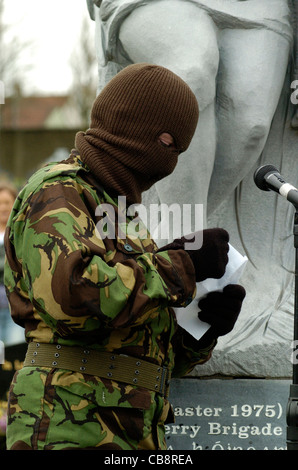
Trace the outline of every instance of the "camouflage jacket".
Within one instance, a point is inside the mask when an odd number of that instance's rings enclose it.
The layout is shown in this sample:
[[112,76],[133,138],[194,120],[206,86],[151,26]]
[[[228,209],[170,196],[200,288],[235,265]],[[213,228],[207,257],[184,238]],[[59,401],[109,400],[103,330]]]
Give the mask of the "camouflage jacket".
[[[156,246],[148,233],[144,236],[122,235],[135,217],[129,216],[120,220],[117,199],[110,196],[99,186],[88,169],[80,160],[78,155],[74,154],[64,162],[50,164],[37,171],[29,180],[18,196],[9,220],[5,238],[6,257],[5,274],[5,283],[12,316],[15,322],[25,328],[26,340],[47,343],[58,343],[68,345],[81,345],[96,349],[126,354],[167,366],[172,370],[172,376],[179,377],[190,371],[196,364],[204,362],[209,358],[212,347],[196,350],[196,344],[177,324],[172,307],[188,305],[195,293],[195,277],[192,263],[185,250],[156,251]],[[99,224],[107,211],[98,210],[109,206],[114,208],[116,216],[116,237],[100,237]]]

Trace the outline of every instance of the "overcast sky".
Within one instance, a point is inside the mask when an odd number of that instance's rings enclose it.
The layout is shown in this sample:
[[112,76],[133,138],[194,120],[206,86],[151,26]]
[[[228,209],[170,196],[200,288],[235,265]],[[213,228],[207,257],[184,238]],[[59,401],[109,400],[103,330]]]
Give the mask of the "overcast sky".
[[[25,49],[22,60],[26,63],[33,63],[32,70],[26,73],[25,93],[60,94],[67,92],[72,79],[69,61],[71,53],[74,49],[80,33],[83,16],[89,17],[86,0],[4,0],[5,8],[4,21],[16,27],[11,28],[19,37],[22,42],[30,41],[33,45],[29,51]],[[91,28],[94,29],[94,22],[90,19]]]

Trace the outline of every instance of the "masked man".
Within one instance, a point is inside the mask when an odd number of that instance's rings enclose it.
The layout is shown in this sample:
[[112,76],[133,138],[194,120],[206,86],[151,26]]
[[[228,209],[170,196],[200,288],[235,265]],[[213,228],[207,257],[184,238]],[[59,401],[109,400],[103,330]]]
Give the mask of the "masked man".
[[[179,154],[187,149],[196,127],[198,118],[198,104],[190,88],[176,75],[163,67],[147,64],[137,64],[125,68],[111,80],[97,98],[92,108],[90,129],[76,135],[76,147],[68,160],[48,165],[35,173],[18,196],[9,221],[5,239],[7,259],[5,279],[13,320],[25,328],[26,339],[29,344],[24,366],[14,377],[10,390],[7,439],[8,449],[165,449],[164,422],[172,416],[167,398],[170,377],[181,377],[195,366],[208,360],[215,345],[217,336],[232,328],[240,309],[245,294],[242,286],[228,286],[224,292],[204,299],[202,313],[212,326],[201,340],[197,341],[178,327],[172,307],[188,305],[195,293],[195,283],[208,277],[222,277],[228,258],[228,234],[223,229],[205,230],[201,249],[184,250],[184,239],[179,239],[159,250],[149,235],[130,236],[127,228],[135,218],[124,214],[118,202],[121,195],[130,204],[141,202],[141,193],[174,170]],[[109,233],[105,234],[100,223],[108,220]]]

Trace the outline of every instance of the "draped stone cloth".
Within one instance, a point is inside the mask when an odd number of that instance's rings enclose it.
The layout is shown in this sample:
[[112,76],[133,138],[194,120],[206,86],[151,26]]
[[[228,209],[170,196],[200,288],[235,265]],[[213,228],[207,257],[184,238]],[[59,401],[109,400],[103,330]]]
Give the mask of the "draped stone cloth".
[[[292,41],[293,32],[288,18],[289,8],[292,4],[292,0],[271,0],[263,2],[259,0],[180,0],[183,2],[194,3],[200,8],[204,9],[221,28],[225,27],[236,26],[243,28],[266,28],[284,36],[290,41]],[[126,17],[134,10],[139,7],[152,3],[152,0],[93,0],[87,0],[89,5],[90,11],[92,11],[93,3],[98,6],[92,14],[94,19],[97,17],[101,20],[101,44],[97,43],[97,49],[99,64],[99,90],[103,88],[105,85],[120,69],[129,64],[128,58],[119,46],[118,39],[119,28]],[[99,39],[99,33],[96,38]]]
[[[240,317],[233,332],[220,339],[210,362],[192,373],[202,375],[222,374],[239,376],[274,377],[290,377],[292,373],[291,344],[293,337],[294,287],[294,264],[293,227],[294,209],[292,205],[274,193],[265,193],[256,188],[253,179],[254,170],[260,165],[269,163],[275,165],[289,182],[298,187],[297,132],[290,127],[296,109],[290,99],[292,91],[290,86],[294,76],[294,68],[290,58],[289,67],[285,70],[284,85],[280,87],[280,93],[268,135],[259,155],[255,156],[251,164],[233,191],[217,198],[217,191],[226,187],[217,181],[221,159],[217,157],[218,169],[214,165],[208,200],[214,202],[212,211],[207,212],[208,227],[221,226],[229,231],[232,245],[250,260],[241,282],[248,291]],[[218,31],[242,30],[259,32],[265,30],[282,39],[283,47],[287,42],[289,51],[293,45],[296,0],[181,0],[181,3],[196,5],[200,11],[206,12],[214,23]],[[164,0],[105,0],[95,2],[94,12],[97,28],[96,42],[99,67],[99,90],[123,67],[132,62],[129,53],[118,38],[121,27],[136,11],[145,11],[150,4],[169,3]],[[189,177],[189,182],[185,189],[186,197],[196,190],[192,172],[187,175],[188,163],[181,166],[171,175],[164,180],[163,187],[144,195],[143,202],[179,202],[178,189]],[[266,82],[266,71],[264,71],[264,82],[258,85],[259,96],[263,95],[262,86],[270,89],[275,84]],[[196,145],[200,143],[199,137],[190,151],[189,163],[197,150]],[[244,105],[242,112],[244,123],[247,111]],[[199,98],[200,111],[205,106]],[[167,186],[176,189],[166,193]],[[271,44],[271,55],[274,59],[274,51]],[[204,109],[198,123],[202,123]],[[281,53],[277,47],[276,58]],[[233,131],[230,137],[233,146]],[[88,5],[94,7],[91,0]],[[155,54],[158,60],[158,48]]]

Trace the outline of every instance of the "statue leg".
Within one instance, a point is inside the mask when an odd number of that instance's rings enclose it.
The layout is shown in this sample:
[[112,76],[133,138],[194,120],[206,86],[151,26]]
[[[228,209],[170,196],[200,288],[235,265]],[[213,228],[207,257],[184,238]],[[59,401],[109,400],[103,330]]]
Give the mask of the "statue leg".
[[264,148],[274,114],[279,100],[287,68],[289,56],[289,41],[283,37],[264,28],[260,30],[255,29],[251,30],[228,29],[221,31],[220,44],[220,54],[221,58],[218,76],[217,97],[217,109],[218,143],[215,164],[209,191],[208,206],[208,213],[212,213],[231,193],[253,167],[259,158]]
[[216,91],[215,79],[217,74],[219,57],[217,42],[217,30],[208,14],[194,4],[177,0],[165,0],[151,3],[137,8],[126,18],[121,27],[119,37],[122,46],[132,63],[141,62],[155,63],[166,67],[176,73],[187,82],[194,92],[198,100],[200,109],[200,115],[198,127],[190,147],[187,152],[181,155],[177,166],[173,174],[155,185],[161,202],[169,204],[176,202],[183,204],[203,204],[206,209],[208,188],[213,168],[216,146],[216,134],[215,111],[214,103]]

